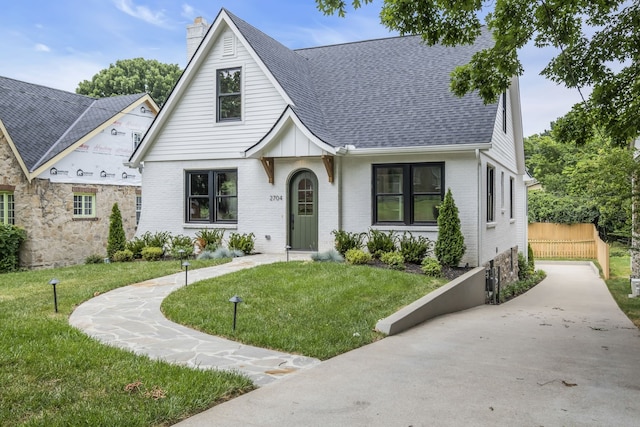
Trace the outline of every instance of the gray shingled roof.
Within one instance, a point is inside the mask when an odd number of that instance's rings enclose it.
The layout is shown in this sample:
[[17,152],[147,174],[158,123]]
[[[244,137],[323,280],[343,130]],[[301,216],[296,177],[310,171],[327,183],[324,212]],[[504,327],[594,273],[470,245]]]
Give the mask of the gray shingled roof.
[[473,46],[446,47],[424,45],[418,36],[397,37],[306,49],[291,50],[224,9],[231,19],[295,104],[292,108],[308,129],[325,142],[335,147],[353,145],[360,148],[474,144],[491,142],[498,104],[485,105],[477,93],[458,98],[449,91],[450,74],[456,66],[468,62],[473,53],[493,44],[492,35],[486,30]]
[[98,99],[20,81],[0,76],[0,117],[28,170],[32,171],[53,158],[146,94],[127,95]]

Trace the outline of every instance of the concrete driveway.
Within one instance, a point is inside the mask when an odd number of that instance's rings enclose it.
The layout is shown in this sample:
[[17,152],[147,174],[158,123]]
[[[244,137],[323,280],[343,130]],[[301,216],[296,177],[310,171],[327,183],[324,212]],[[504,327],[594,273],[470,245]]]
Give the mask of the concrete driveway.
[[618,308],[604,284],[588,264],[541,263],[536,266],[548,273],[547,279],[524,295],[500,306],[483,306],[434,319],[408,331],[334,358],[208,410],[183,422],[179,426],[540,426],[640,426],[640,333]]

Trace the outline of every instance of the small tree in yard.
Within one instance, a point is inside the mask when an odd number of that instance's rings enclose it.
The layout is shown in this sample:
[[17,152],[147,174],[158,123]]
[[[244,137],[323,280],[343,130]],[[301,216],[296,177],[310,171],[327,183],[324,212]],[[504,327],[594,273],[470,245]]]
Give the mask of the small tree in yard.
[[465,252],[466,248],[461,230],[459,215],[450,189],[449,188],[441,205],[440,204],[437,224],[438,222],[438,237],[436,243],[434,252],[438,260],[443,266],[456,267],[460,261]]
[[122,217],[117,202],[112,206],[112,211],[110,217],[110,223],[108,239],[107,252],[108,257],[111,258],[117,251],[123,251],[126,247],[126,238],[122,222]]

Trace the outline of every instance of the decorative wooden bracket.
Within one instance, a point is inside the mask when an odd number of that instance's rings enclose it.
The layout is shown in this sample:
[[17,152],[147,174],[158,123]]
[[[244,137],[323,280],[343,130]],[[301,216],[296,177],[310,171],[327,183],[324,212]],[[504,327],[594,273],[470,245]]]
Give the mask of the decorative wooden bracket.
[[274,158],[272,157],[261,157],[260,160],[266,173],[268,177],[268,182],[271,184],[275,183],[274,182]]
[[333,183],[334,181],[334,156],[322,155],[322,160],[323,162],[328,175],[328,182]]

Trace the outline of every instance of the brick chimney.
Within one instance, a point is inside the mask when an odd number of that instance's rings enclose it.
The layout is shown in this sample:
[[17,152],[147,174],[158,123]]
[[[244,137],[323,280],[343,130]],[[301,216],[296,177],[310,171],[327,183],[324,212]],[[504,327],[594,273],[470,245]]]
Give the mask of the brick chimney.
[[205,35],[209,27],[206,21],[201,17],[197,17],[194,19],[194,23],[187,26],[187,62],[190,61]]

